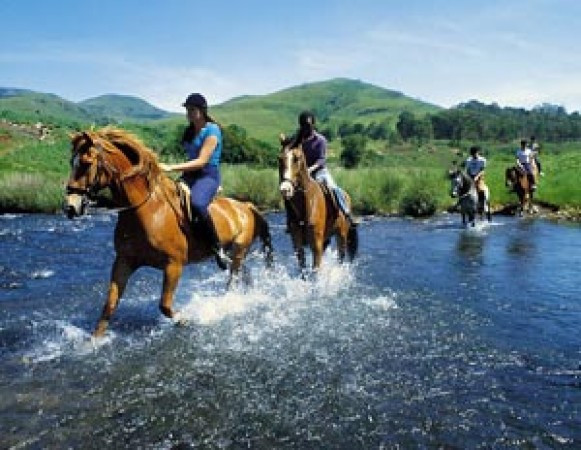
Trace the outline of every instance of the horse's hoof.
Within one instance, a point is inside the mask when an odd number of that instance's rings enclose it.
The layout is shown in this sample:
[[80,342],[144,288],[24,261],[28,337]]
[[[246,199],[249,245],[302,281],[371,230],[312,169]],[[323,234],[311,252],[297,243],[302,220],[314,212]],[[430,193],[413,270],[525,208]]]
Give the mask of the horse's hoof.
[[176,326],[182,328],[180,327],[185,327],[189,324],[188,323],[187,319],[182,318],[174,322]]
[[188,322],[186,318],[182,317],[179,313],[175,313],[173,319],[174,325],[178,327],[183,327],[187,326]]

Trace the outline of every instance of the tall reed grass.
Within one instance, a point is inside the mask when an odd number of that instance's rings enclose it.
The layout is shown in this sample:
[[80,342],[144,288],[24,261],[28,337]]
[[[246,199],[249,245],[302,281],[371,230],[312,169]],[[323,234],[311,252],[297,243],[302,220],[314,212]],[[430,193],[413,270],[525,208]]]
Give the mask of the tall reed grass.
[[9,173],[0,175],[0,211],[7,212],[26,212],[55,213],[61,210],[63,201],[64,189],[64,181],[60,179],[52,177],[47,177],[38,173]]

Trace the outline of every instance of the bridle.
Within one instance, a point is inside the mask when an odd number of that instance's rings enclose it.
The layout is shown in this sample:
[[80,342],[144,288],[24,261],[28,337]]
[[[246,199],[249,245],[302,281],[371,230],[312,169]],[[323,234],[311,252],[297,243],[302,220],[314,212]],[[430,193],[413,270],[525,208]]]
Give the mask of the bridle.
[[[280,181],[280,183],[286,182],[290,184],[293,188],[293,193],[294,191],[293,197],[299,192],[306,192],[306,188],[301,181],[299,176],[295,177],[295,181],[290,178],[281,174]],[[287,149],[285,153],[285,158],[286,156],[286,152],[291,152],[294,150],[292,149]],[[286,168],[286,163],[285,166]]]
[[[101,145],[96,144],[92,146],[97,149],[96,164],[95,170],[92,164],[90,170],[94,170],[91,182],[84,188],[78,187],[72,187],[67,185],[66,190],[66,195],[76,194],[82,197],[83,206],[88,204],[88,199],[96,195],[98,191],[106,186],[100,186],[98,179],[104,174],[116,175],[119,183],[122,184],[129,179],[139,175],[146,175],[142,165],[131,169],[122,175],[117,168],[110,164],[103,155],[105,151]],[[120,212],[137,209],[144,205],[152,196],[155,189],[155,185],[152,189],[149,177],[146,177],[148,185],[148,194],[142,201],[135,205],[130,205],[123,207],[113,208],[114,211]],[[75,152],[72,159],[79,156],[80,150]]]
[[[287,204],[292,210],[294,214],[297,219],[301,217],[300,211],[299,211],[297,206],[293,200],[300,193],[306,196],[306,194],[308,191],[308,186],[304,186],[302,182],[300,176],[295,177],[295,180],[293,180],[287,176],[281,173],[280,180],[280,185],[284,182],[288,183],[292,186],[293,192],[292,196],[288,199],[285,199]],[[284,155],[286,157],[286,152],[292,152],[294,149],[287,149]],[[301,220],[298,222],[302,225],[305,225],[305,220]],[[287,165],[285,161],[285,168]]]

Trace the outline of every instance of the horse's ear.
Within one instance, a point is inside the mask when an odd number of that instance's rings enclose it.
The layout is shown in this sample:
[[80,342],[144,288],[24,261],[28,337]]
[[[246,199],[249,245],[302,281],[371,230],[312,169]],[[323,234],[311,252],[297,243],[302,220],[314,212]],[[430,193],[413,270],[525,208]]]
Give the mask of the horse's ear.
[[82,132],[82,136],[87,142],[89,144],[93,145],[94,143],[94,142],[91,136],[86,132]]

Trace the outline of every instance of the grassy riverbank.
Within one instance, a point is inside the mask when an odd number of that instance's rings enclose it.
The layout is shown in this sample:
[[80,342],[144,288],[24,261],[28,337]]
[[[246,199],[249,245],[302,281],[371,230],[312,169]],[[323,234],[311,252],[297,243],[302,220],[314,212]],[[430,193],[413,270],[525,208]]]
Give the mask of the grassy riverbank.
[[[349,170],[336,166],[331,167],[335,179],[351,196],[355,212],[359,214],[403,214],[415,216],[426,216],[448,209],[455,201],[449,197],[449,182],[445,173],[454,160],[461,161],[466,157],[466,147],[459,149],[436,143],[420,146],[404,146],[373,149],[375,156],[372,166]],[[0,145],[0,211],[59,212],[63,198],[63,189],[69,172],[69,142],[64,136],[51,142],[23,142],[9,147]],[[545,145],[542,156],[543,168],[546,175],[540,182],[536,200],[574,212],[581,210],[581,189],[578,183],[578,169],[581,165],[581,143]],[[278,186],[278,173],[276,168],[258,168],[241,165],[222,165],[224,191],[226,195],[255,202],[261,209],[276,210],[282,207]],[[491,190],[491,202],[495,210],[516,201],[514,194],[507,191],[504,185],[504,169],[514,162],[514,145],[493,145],[482,145],[488,161],[487,182]]]

